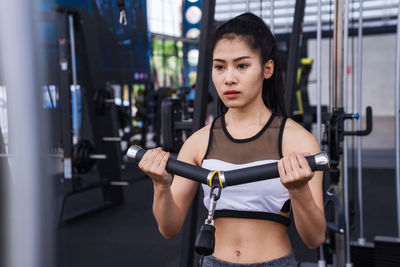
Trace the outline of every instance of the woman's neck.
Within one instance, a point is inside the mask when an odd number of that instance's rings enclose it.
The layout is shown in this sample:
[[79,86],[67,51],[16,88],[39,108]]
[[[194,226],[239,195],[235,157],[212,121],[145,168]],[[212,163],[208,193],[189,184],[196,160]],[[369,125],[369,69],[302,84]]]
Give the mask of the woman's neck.
[[273,112],[269,109],[268,109],[264,104],[262,108],[258,107],[250,108],[247,109],[229,108],[225,115],[225,121],[227,125],[234,123],[245,124],[258,124],[263,125],[267,122],[270,117],[272,113]]

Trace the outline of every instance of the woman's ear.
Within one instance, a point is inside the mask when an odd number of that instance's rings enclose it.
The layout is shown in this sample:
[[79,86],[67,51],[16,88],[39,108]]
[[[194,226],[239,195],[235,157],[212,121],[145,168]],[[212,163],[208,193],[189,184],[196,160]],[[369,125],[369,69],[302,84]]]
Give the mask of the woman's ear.
[[269,79],[273,74],[274,70],[274,63],[271,59],[267,61],[264,65],[264,77],[265,79]]

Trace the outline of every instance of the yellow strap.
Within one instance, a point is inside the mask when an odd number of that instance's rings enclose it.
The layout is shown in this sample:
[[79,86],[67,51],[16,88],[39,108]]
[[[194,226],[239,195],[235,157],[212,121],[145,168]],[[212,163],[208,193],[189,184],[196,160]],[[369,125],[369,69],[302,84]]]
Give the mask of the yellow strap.
[[218,176],[218,177],[221,188],[223,188],[223,187],[220,175],[220,171],[217,170],[212,173],[209,186],[212,187],[213,181],[213,179],[216,173]]

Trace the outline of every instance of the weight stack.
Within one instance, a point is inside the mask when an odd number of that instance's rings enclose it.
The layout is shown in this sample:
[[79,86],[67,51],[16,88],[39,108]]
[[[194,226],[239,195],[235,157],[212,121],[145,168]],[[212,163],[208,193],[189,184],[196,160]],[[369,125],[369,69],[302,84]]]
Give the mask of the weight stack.
[[376,236],[374,240],[375,248],[375,267],[396,267],[400,266],[400,238],[390,237]]
[[351,246],[351,263],[352,261],[354,267],[374,267],[375,265],[374,252],[374,244],[370,242],[366,242],[366,243],[362,245],[357,243],[352,243]]

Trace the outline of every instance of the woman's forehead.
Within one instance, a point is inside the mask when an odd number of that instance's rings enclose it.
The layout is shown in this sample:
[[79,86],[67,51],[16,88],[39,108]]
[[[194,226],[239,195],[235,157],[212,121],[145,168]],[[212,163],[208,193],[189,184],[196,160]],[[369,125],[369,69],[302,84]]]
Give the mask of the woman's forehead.
[[258,53],[251,48],[250,47],[247,41],[242,38],[230,38],[229,39],[225,38],[219,40],[216,44],[214,48],[213,54],[213,58],[226,55],[227,56],[237,55],[239,57],[244,56],[248,56],[252,57],[259,56]]

